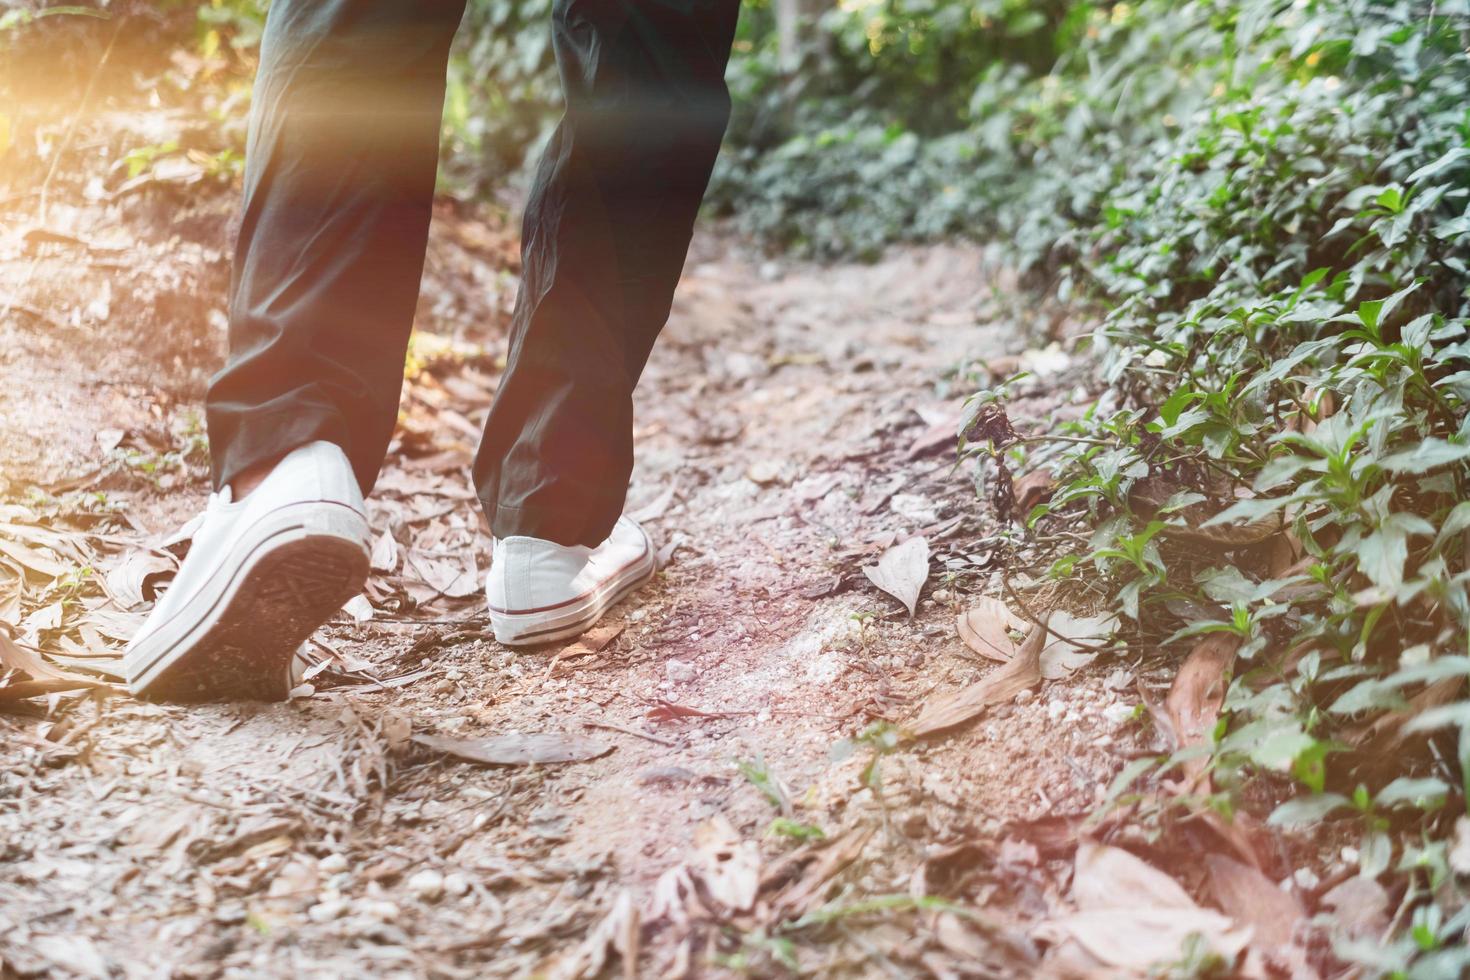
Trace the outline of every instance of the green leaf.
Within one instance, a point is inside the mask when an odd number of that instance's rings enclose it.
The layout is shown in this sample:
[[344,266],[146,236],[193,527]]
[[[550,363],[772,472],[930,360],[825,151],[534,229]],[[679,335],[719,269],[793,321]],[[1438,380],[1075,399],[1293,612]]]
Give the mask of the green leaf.
[[1384,524],[1361,540],[1356,550],[1359,570],[1377,587],[1395,592],[1403,583],[1404,569],[1408,553],[1408,535],[1400,526],[1392,524]]
[[1411,449],[1398,452],[1383,458],[1379,464],[1389,472],[1409,474],[1421,474],[1438,467],[1470,460],[1470,446],[1453,443],[1439,438],[1430,437],[1424,439]]
[[1422,809],[1430,808],[1440,805],[1448,794],[1449,786],[1438,778],[1412,778],[1402,777],[1392,781],[1375,796],[1375,804],[1382,807],[1391,807],[1398,804],[1409,804]]
[[1407,179],[1407,183],[1414,184],[1436,177],[1452,168],[1458,163],[1470,156],[1470,148],[1463,146],[1458,146],[1453,148],[1436,160],[1414,171]]
[[1335,811],[1349,805],[1348,799],[1340,794],[1328,793],[1301,797],[1286,802],[1277,807],[1267,819],[1268,826],[1289,826],[1319,822]]

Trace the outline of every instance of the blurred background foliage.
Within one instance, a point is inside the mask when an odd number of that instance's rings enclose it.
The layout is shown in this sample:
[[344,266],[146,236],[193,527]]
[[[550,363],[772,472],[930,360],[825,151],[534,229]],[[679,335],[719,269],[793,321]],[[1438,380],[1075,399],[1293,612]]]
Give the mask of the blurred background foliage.
[[[1362,875],[1393,882],[1402,900],[1395,940],[1340,950],[1386,975],[1457,977],[1470,968],[1460,937],[1470,923],[1462,888],[1470,857],[1452,852],[1470,788],[1470,646],[1470,320],[1470,0],[1133,0],[747,0],[729,77],[737,106],[709,207],[768,248],[816,258],[871,257],[892,242],[962,235],[993,242],[1036,292],[1097,314],[1095,407],[1026,448],[971,445],[981,483],[1003,478],[998,464],[1053,473],[1055,494],[1026,518],[1030,528],[1068,528],[1086,542],[1051,566],[1056,578],[1085,576],[1155,646],[1181,649],[1205,632],[1234,634],[1241,656],[1214,749],[1215,809],[1233,813],[1250,776],[1286,780],[1299,796],[1276,813],[1280,824],[1343,817],[1354,823]],[[558,111],[546,0],[473,0],[455,55],[445,118],[444,189],[480,197],[519,181]],[[235,85],[252,71],[264,0],[144,4]],[[1301,559],[1281,567],[1182,555],[1167,545],[1171,528],[1214,520],[1230,532],[1273,519]],[[44,26],[36,6],[1,5],[0,54]],[[976,405],[1005,404],[1005,385],[977,394]]]

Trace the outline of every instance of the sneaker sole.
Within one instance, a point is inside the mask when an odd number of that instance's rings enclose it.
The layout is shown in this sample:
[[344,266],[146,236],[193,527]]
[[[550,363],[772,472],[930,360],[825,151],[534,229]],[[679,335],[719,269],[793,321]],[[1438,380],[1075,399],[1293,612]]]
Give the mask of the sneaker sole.
[[182,626],[167,625],[143,641],[127,658],[128,685],[135,696],[153,701],[196,702],[226,699],[280,701],[288,695],[291,662],[299,646],[362,588],[370,569],[367,520],[351,508],[325,502],[286,508],[266,516],[239,547],[246,552],[240,561],[227,561],[194,601],[209,604],[205,614],[185,618]]
[[491,624],[496,640],[503,645],[514,647],[536,646],[575,638],[586,632],[609,610],[653,578],[657,570],[656,561],[651,544],[645,535],[646,549],[642,560],[631,565],[577,602],[550,612],[539,613],[491,612]]

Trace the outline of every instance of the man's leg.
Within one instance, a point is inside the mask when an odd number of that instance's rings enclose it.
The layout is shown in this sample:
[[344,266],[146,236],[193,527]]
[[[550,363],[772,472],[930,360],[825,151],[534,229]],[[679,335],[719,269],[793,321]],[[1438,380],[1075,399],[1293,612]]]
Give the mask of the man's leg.
[[216,484],[220,487],[306,443],[324,439],[344,448],[363,492],[375,481],[396,420],[405,351],[419,290],[434,188],[448,53],[465,0],[275,0],[269,14],[250,127],[244,205],[231,290],[229,360],[209,389],[208,418]]
[[567,108],[540,164],[523,227],[523,281],[513,321],[509,358],[475,464],[476,483],[496,537],[524,536],[569,545],[596,546],[608,536],[622,509],[632,462],[632,394],[654,341],[667,318],[698,210],[727,124],[730,104],[723,77],[738,15],[738,0],[555,0],[554,42]]
[[177,576],[129,646],[123,663],[130,689],[140,697],[175,700],[284,697],[292,684],[293,653],[308,636],[360,590],[368,572],[370,535],[362,495],[376,478],[396,417],[405,347],[418,292],[432,199],[447,56],[464,0],[275,0],[270,12],[251,122],[245,201],[232,288],[229,362],[213,383],[207,407],[218,494],[212,498]]

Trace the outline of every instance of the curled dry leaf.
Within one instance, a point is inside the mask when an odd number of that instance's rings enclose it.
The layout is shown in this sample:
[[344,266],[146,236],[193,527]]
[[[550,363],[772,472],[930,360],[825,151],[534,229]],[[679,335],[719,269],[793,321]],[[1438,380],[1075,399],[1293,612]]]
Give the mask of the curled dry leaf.
[[[1177,749],[1206,744],[1217,722],[1228,684],[1227,678],[1239,646],[1239,637],[1224,633],[1212,633],[1204,637],[1185,659],[1170,689],[1165,705]],[[1200,757],[1185,760],[1182,768],[1190,785],[1204,773],[1208,760]]]
[[1077,848],[1072,895],[1078,911],[1047,922],[1042,931],[1055,940],[1071,939],[1102,966],[1114,969],[1145,971],[1161,963],[1177,962],[1192,936],[1201,937],[1210,949],[1231,961],[1243,951],[1251,938],[1250,929],[1239,927],[1228,917],[1199,906],[1173,878],[1123,849],[1086,842]]
[[662,517],[674,499],[675,493],[674,487],[670,486],[665,489],[651,501],[629,512],[629,517],[640,523],[652,522]]
[[1039,624],[1034,626],[1012,659],[970,686],[926,703],[909,731],[916,737],[922,737],[963,724],[980,715],[989,705],[1009,700],[1021,691],[1032,687],[1041,680],[1039,659],[1042,646],[1047,635],[1044,625]]
[[592,760],[610,752],[616,747],[610,743],[583,737],[552,733],[496,736],[480,738],[461,738],[421,735],[413,737],[413,741],[428,748],[470,761],[493,765],[518,765],[564,763]]
[[1026,621],[1012,612],[1001,600],[991,597],[982,597],[967,611],[958,615],[956,619],[957,632],[968,648],[982,656],[1002,662],[1010,661],[1016,652],[1016,645],[1009,635],[1009,630],[1020,630],[1026,628]]
[[107,573],[104,582],[106,590],[115,603],[122,609],[131,610],[145,603],[149,598],[145,593],[150,578],[174,573],[179,563],[170,554],[147,551],[137,551],[130,554]]
[[391,573],[396,569],[399,561],[399,548],[396,540],[390,531],[384,530],[374,542],[371,554],[371,566],[374,571],[385,573]]
[[864,567],[863,571],[869,580],[877,587],[900,601],[912,617],[915,611],[921,589],[928,577],[930,549],[927,540],[921,536],[916,536],[890,548],[881,556],[877,565]]
[[0,679],[0,703],[55,693],[85,689],[118,690],[115,685],[64,670],[48,662],[39,653],[14,643],[4,632],[0,630],[0,667],[9,672],[17,671],[26,675],[28,680],[12,677],[8,682]]
[[1099,652],[1097,648],[1107,643],[1120,624],[1117,615],[1079,617],[1064,611],[1057,611],[1048,623],[1050,632],[1039,656],[1039,667],[1042,678],[1049,680],[1062,679],[1094,660]]
[[619,893],[608,913],[590,930],[580,944],[555,959],[545,970],[545,975],[556,980],[579,980],[602,975],[610,951],[616,952],[621,959],[623,976],[629,980],[637,977],[637,964],[640,948],[640,914],[631,891],[626,889]]
[[816,857],[795,880],[774,897],[771,903],[774,912],[779,919],[797,918],[822,902],[833,879],[857,859],[876,830],[874,826],[859,826],[834,837],[821,848]]
[[730,912],[747,911],[754,905],[760,882],[760,854],[757,842],[743,840],[726,818],[718,815],[696,829],[694,837],[695,854],[691,863],[696,874],[713,900]]
[[1239,923],[1252,927],[1254,945],[1269,950],[1290,945],[1297,927],[1306,917],[1305,909],[1295,896],[1282,890],[1257,869],[1220,855],[1212,854],[1206,857],[1212,890],[1216,900],[1222,909]]

